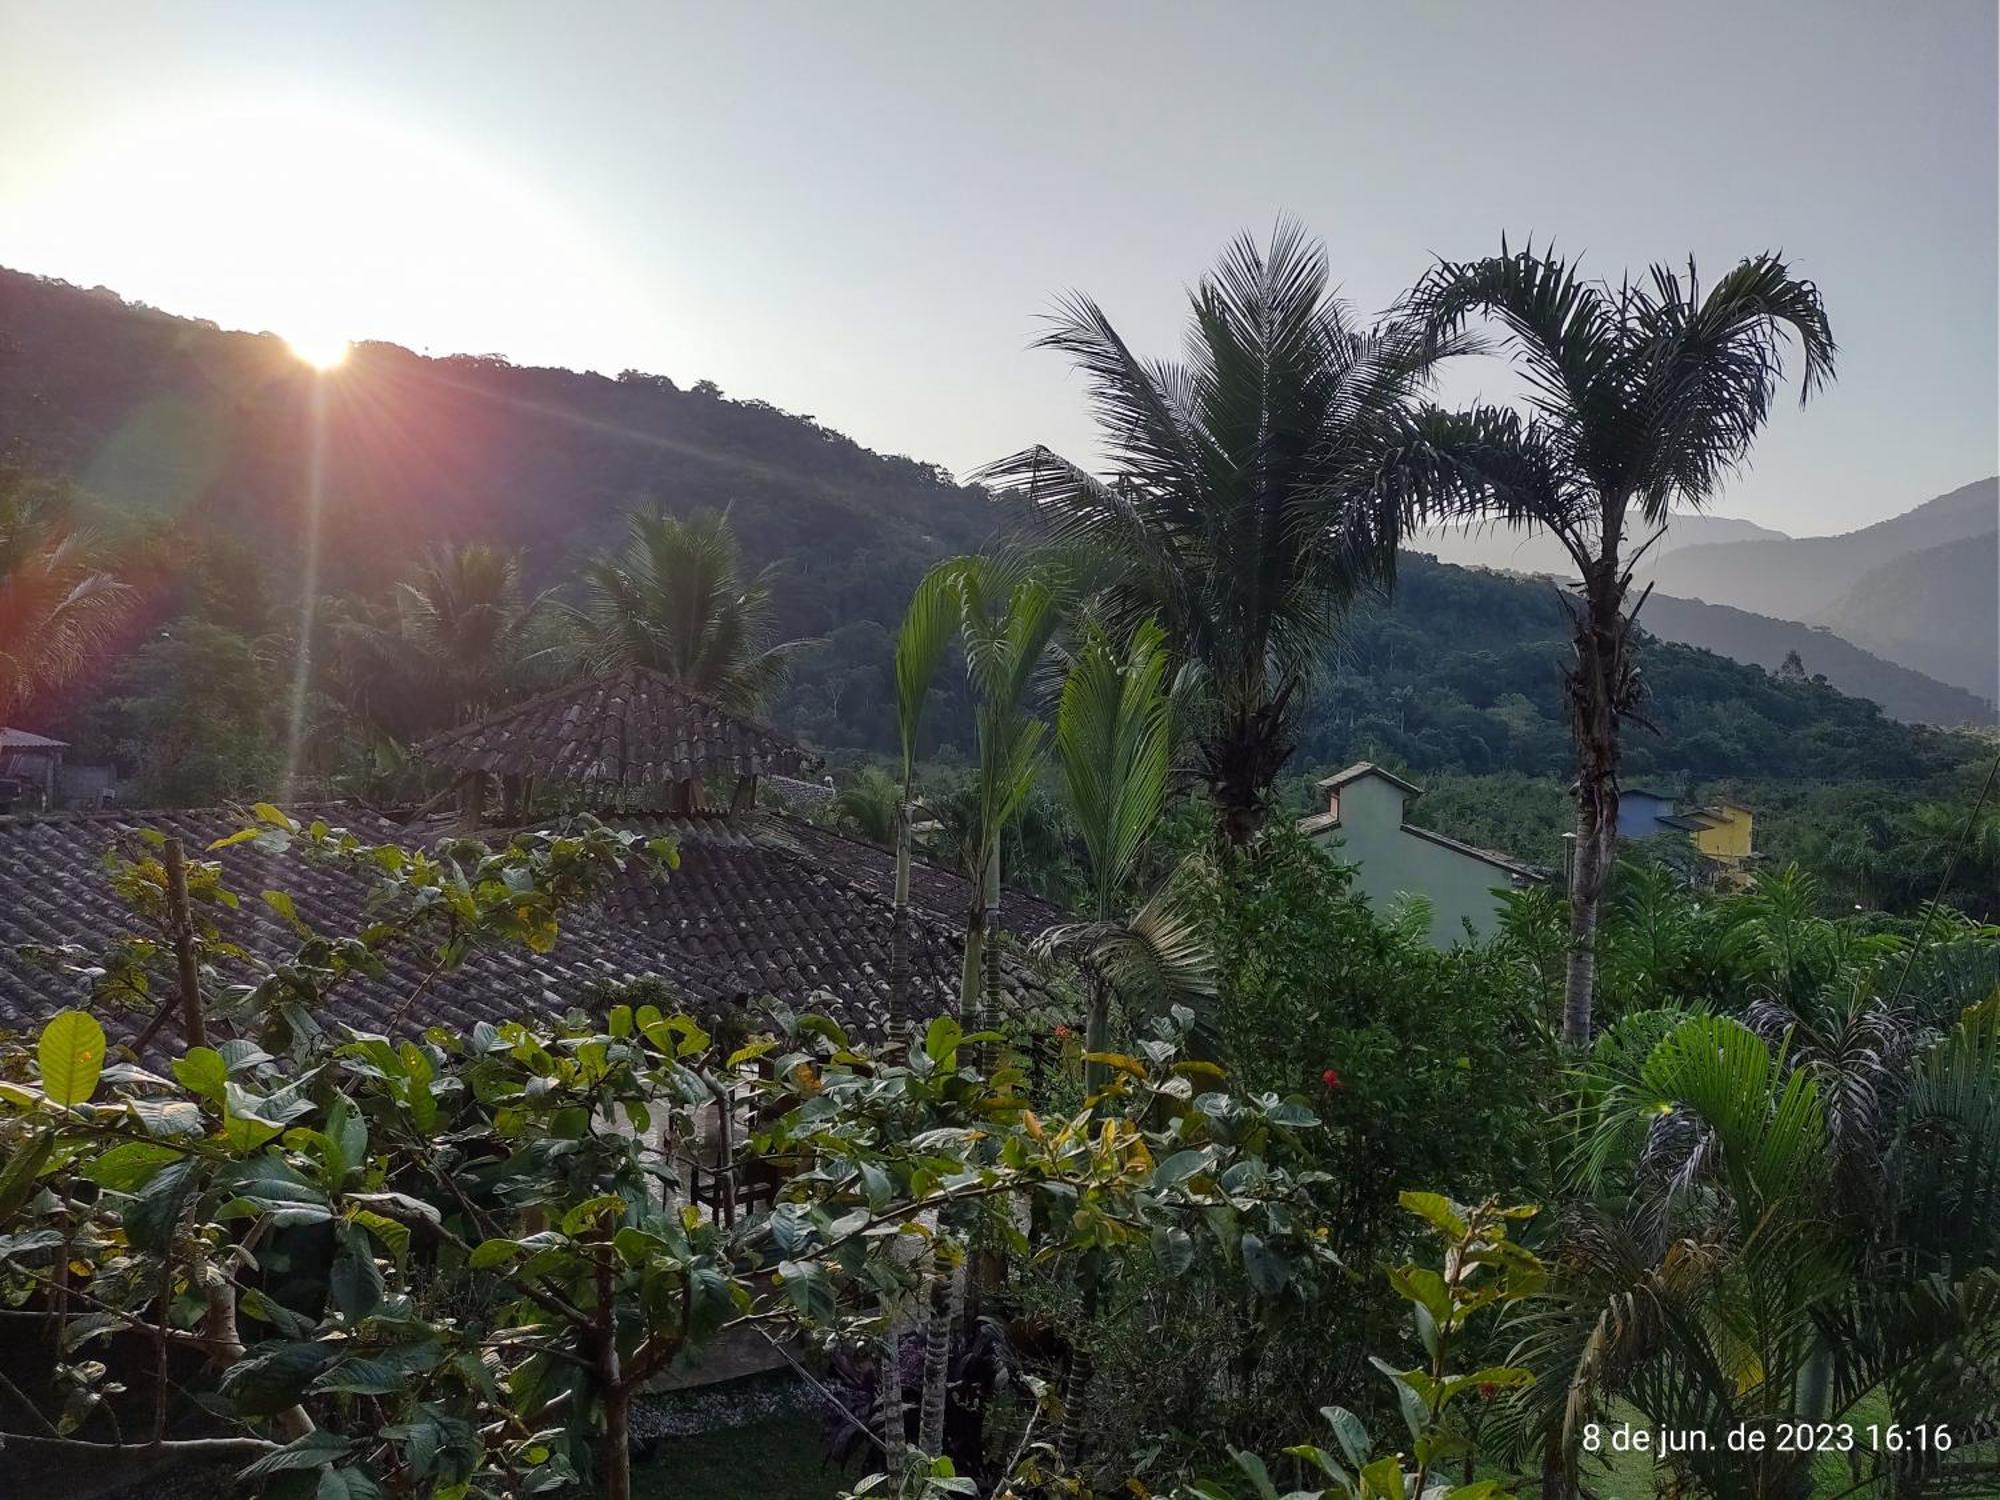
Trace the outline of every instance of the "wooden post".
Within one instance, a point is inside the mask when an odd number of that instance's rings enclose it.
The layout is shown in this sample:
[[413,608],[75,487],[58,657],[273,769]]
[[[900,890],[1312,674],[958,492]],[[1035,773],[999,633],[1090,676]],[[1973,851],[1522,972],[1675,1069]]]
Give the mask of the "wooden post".
[[187,884],[184,851],[180,837],[169,837],[164,847],[163,862],[165,871],[169,924],[177,965],[184,1033],[189,1047],[206,1047],[208,1043],[199,980],[199,967]]

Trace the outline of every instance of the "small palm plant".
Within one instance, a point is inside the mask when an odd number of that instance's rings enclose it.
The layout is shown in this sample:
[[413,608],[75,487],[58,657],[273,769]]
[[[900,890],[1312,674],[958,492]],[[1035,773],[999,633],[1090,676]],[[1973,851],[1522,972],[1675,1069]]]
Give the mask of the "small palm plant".
[[[1164,633],[1153,620],[1144,620],[1122,647],[1098,625],[1087,626],[1070,662],[1057,707],[1056,744],[1061,775],[1085,853],[1090,889],[1090,920],[1051,929],[1037,941],[1042,951],[1074,960],[1084,977],[1088,1007],[1085,1031],[1086,1093],[1096,1109],[1108,1082],[1113,999],[1155,1008],[1194,1004],[1215,995],[1213,955],[1199,930],[1178,910],[1166,890],[1138,898],[1132,888],[1167,801],[1175,740],[1175,708]],[[1093,1363],[1090,1343],[1101,1294],[1102,1266],[1094,1255],[1083,1265],[1081,1331],[1072,1343],[1056,1452],[1065,1465],[1076,1461],[1079,1435],[1087,1429]]]

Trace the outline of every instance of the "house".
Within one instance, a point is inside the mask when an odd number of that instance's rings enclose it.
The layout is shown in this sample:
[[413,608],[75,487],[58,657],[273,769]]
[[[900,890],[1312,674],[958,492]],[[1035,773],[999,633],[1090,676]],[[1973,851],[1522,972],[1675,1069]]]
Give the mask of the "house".
[[1732,870],[1753,856],[1754,811],[1730,800],[1680,809],[1675,795],[1655,788],[1634,787],[1621,790],[1618,819],[1618,836],[1623,839],[1641,839],[1671,833],[1686,834],[1699,854]]
[[58,791],[64,753],[69,748],[66,742],[11,727],[0,727],[0,812],[44,810],[58,805]]
[[1754,812],[1740,803],[1725,800],[1693,810],[1690,815],[1704,824],[1692,837],[1696,847],[1704,856],[1732,869],[1743,864],[1753,856]]
[[[477,1022],[586,1005],[604,984],[649,977],[664,981],[697,1010],[773,999],[833,1016],[857,1035],[879,1037],[886,1027],[895,855],[755,806],[741,786],[758,775],[807,768],[812,755],[769,727],[730,715],[653,673],[627,673],[566,688],[447,735],[423,748],[469,781],[457,817],[486,815],[486,777],[538,779],[546,791],[625,830],[675,840],[680,864],[660,877],[628,869],[598,901],[565,914],[555,946],[541,954],[511,947],[476,951],[461,968],[427,979],[421,952],[394,957],[382,976],[358,976],[334,994],[323,1018],[371,1031],[413,1033],[435,1024],[463,1032]],[[207,854],[210,845],[249,821],[241,811],[212,808],[158,812],[107,810],[0,817],[0,1028],[30,1030],[58,1008],[86,1001],[21,949],[73,943],[98,951],[134,929],[103,868],[105,850],[150,829],[181,838],[190,855],[221,861],[225,883],[247,896],[238,909],[216,912],[225,936],[269,960],[293,952],[299,936],[254,894],[267,888],[292,894],[300,918],[326,934],[362,925],[373,882],[365,869],[243,843]],[[971,883],[945,869],[920,865],[912,881],[910,1010],[920,1019],[957,1007],[963,918],[972,901]],[[347,829],[365,843],[431,844],[452,829],[448,821],[336,803],[294,808],[293,815]],[[1059,907],[1010,891],[1001,902],[1001,926],[1025,941],[1065,918]],[[1033,1003],[1044,993],[1030,969],[1006,959],[1003,984],[1016,1004]],[[147,1017],[104,1012],[114,1043],[131,1039]],[[697,789],[730,783],[739,784],[719,808],[705,807]],[[508,827],[480,827],[479,837],[505,838]]]
[[1430,935],[1434,946],[1445,947],[1463,938],[1467,924],[1481,938],[1493,932],[1502,907],[1499,893],[1542,882],[1545,873],[1503,855],[1470,845],[1408,822],[1407,803],[1421,794],[1421,787],[1364,761],[1316,783],[1328,800],[1327,810],[1300,820],[1299,828],[1354,868],[1355,885],[1377,912],[1386,912],[1399,897],[1421,897],[1431,909]]

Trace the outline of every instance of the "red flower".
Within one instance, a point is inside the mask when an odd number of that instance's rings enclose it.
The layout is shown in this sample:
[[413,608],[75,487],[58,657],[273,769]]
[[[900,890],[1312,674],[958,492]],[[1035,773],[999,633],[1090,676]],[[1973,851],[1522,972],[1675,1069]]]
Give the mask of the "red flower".
[[1071,1037],[1071,1030],[1066,1024],[1058,1023],[1053,1030],[1053,1037],[1059,1041],[1065,1041]]
[[1340,1090],[1343,1086],[1338,1069],[1328,1068],[1322,1074],[1322,1081],[1325,1087],[1331,1090]]
[[1482,1401],[1490,1402],[1496,1398],[1499,1392],[1499,1386],[1492,1381],[1479,1382],[1477,1389],[1479,1397]]

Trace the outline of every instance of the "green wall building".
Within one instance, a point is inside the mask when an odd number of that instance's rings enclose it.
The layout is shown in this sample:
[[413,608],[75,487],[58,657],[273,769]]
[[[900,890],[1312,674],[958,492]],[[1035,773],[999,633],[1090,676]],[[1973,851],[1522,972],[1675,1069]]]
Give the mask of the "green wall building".
[[1327,798],[1327,810],[1300,820],[1299,828],[1355,870],[1355,885],[1378,913],[1385,913],[1400,896],[1422,897],[1431,907],[1431,942],[1442,949],[1465,937],[1468,923],[1476,936],[1485,937],[1495,929],[1501,908],[1500,893],[1543,881],[1545,873],[1495,852],[1480,849],[1407,822],[1406,802],[1422,794],[1420,787],[1364,761],[1316,783]]

